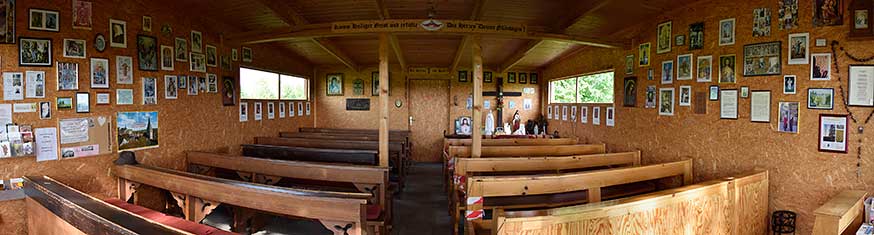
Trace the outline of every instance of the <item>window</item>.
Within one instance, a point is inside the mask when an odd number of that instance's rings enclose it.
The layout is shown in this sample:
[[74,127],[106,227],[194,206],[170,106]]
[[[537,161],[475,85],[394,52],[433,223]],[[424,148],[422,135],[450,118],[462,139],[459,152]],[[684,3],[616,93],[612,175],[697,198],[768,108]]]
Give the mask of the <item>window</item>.
[[550,81],[550,103],[613,103],[614,99],[614,71],[596,73],[562,79],[558,80]]
[[308,100],[308,81],[306,78],[266,71],[249,68],[240,67],[240,93],[241,99],[287,100]]

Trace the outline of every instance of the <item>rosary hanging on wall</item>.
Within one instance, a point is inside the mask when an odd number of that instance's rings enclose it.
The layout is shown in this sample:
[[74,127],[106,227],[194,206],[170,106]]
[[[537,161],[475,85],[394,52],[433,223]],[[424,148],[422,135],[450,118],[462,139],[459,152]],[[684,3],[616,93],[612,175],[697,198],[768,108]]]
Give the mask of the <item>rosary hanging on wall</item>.
[[[835,68],[834,73],[836,76],[839,83],[838,92],[840,94],[844,109],[849,116],[853,123],[858,125],[858,134],[863,134],[865,125],[869,123],[874,115],[874,109],[868,114],[863,123],[860,124],[855,114],[849,108],[847,97],[840,74],[838,59],[838,50],[845,56],[851,60],[858,63],[866,63],[874,61],[874,56],[864,57],[860,57],[852,54],[843,47],[839,45],[839,42],[835,40],[831,44],[831,51],[833,59],[832,62]],[[858,138],[857,155],[857,177],[861,177],[861,162],[863,138]]]

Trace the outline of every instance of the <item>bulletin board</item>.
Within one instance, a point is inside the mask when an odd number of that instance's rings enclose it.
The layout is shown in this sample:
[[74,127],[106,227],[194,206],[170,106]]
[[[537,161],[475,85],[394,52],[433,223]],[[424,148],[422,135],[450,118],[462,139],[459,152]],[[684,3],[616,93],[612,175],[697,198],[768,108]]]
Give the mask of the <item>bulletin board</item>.
[[[92,117],[87,117],[63,119],[59,119],[59,139],[61,159],[67,159],[71,158],[92,156],[105,154],[109,154],[113,152],[112,146],[111,131],[112,120],[110,116],[96,116]],[[84,137],[85,133],[79,133],[80,129],[75,127],[76,125],[71,126],[66,124],[80,122],[85,122],[87,119],[87,125],[83,124],[81,129],[87,129],[87,140],[82,141],[78,141],[74,143],[64,143],[64,139],[72,135],[80,135]]]

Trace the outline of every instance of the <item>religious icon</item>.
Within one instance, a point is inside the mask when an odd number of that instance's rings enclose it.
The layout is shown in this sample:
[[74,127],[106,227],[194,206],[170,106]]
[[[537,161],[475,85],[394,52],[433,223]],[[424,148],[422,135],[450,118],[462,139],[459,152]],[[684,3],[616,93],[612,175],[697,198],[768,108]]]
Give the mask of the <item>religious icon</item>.
[[342,96],[343,94],[343,74],[328,74],[326,78],[326,88],[327,92],[326,92],[328,96]]

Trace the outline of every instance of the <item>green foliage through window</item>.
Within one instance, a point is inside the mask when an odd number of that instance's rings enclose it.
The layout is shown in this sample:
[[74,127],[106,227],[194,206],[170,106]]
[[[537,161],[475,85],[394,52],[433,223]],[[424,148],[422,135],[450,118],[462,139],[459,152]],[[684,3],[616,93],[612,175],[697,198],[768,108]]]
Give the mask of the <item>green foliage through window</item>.
[[308,97],[308,80],[305,78],[265,71],[240,67],[240,93],[241,99],[290,100],[306,100]]
[[598,73],[569,78],[550,82],[550,103],[613,103],[614,95],[614,72],[610,72]]

